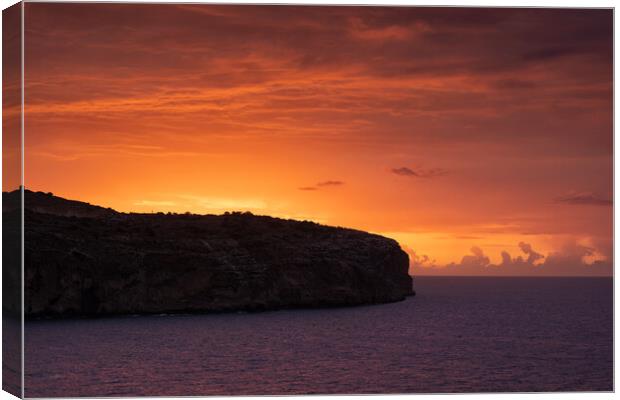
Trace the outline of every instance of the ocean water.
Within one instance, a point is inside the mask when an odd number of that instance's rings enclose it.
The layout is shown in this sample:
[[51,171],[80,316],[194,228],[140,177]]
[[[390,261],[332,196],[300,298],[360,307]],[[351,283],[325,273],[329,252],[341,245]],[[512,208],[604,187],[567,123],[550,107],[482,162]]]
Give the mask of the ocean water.
[[421,277],[414,280],[417,296],[398,303],[350,308],[278,311],[248,314],[145,316],[112,318],[35,321],[27,322],[25,330],[25,392],[27,397],[74,396],[334,394],[397,393],[578,391],[613,391],[613,282],[611,278],[475,278]]

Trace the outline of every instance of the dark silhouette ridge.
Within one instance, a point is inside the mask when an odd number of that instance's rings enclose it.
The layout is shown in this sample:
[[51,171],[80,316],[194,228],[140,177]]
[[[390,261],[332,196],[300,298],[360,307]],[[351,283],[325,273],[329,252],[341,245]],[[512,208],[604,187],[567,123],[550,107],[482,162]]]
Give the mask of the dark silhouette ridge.
[[[63,199],[46,193],[25,190],[25,312],[27,317],[98,316],[120,314],[213,312],[245,310],[249,311],[288,308],[348,306],[399,301],[412,294],[412,279],[408,274],[409,258],[395,240],[356,230],[325,226],[307,221],[295,221],[236,212],[218,215],[122,213],[81,202]],[[3,194],[5,221],[19,218],[19,191]],[[9,308],[17,305],[5,304]]]

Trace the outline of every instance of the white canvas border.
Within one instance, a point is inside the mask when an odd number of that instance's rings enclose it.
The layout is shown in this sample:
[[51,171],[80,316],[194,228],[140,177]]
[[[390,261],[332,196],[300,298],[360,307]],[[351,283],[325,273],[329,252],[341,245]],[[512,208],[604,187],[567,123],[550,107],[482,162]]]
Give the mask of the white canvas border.
[[[131,3],[180,3],[245,4],[298,4],[321,5],[367,5],[398,6],[441,6],[448,7],[455,6],[484,7],[547,7],[570,8],[615,8],[615,1],[595,0],[584,1],[576,0],[546,0],[534,1],[530,0],[514,1],[482,0],[475,1],[461,0],[442,1],[392,0],[383,1],[377,0],[372,1],[364,0],[305,0],[285,1],[243,0],[211,1],[200,2],[196,1],[155,0],[144,1],[132,0]],[[543,398],[551,400],[562,399],[572,400],[583,399],[607,399],[615,397],[615,393],[571,393],[543,393],[539,394],[529,393],[500,394],[496,393],[480,394],[462,394],[420,395],[416,394],[402,395],[374,395],[369,397],[384,400],[403,400],[407,399],[424,400],[435,399],[439,396],[456,396],[460,399],[469,400],[498,399],[530,399]],[[300,396],[267,396],[255,397],[237,396],[238,400],[261,400],[270,398],[287,399],[294,399]],[[317,399],[352,400],[361,396],[303,396]],[[615,138],[615,116],[619,113],[614,89],[614,159],[618,149],[618,144]],[[617,167],[614,161],[614,198],[618,198]],[[619,301],[615,294],[615,275],[614,277],[614,322],[619,308]],[[614,78],[618,71],[615,56],[615,44],[618,38],[618,32],[614,29]],[[618,355],[618,348],[615,344],[618,335],[614,323],[614,365]],[[3,10],[16,2],[12,0],[0,0],[0,5]],[[0,390],[0,400],[14,399],[15,397]],[[614,240],[614,266],[618,258],[618,245]],[[618,217],[614,211],[614,239]],[[614,387],[618,388],[618,375],[614,372]],[[23,56],[22,59],[22,101],[24,97],[23,88]],[[92,0],[82,0],[76,2],[103,2]],[[166,397],[170,399],[183,399],[187,397]],[[215,400],[223,399],[226,397],[208,397]],[[0,52],[0,82],[2,60]],[[123,399],[142,399],[134,397],[123,397]],[[616,15],[614,11],[614,27],[616,26]],[[22,130],[24,125],[22,110]],[[24,142],[24,136],[22,132],[22,146]],[[30,2],[47,0],[28,0]],[[22,154],[22,174],[23,170],[23,152]],[[0,229],[0,241],[3,234]],[[108,2],[123,2],[121,1],[104,1]],[[0,18],[0,33],[2,23]],[[23,356],[22,358],[22,373],[23,371]],[[156,397],[152,399],[159,399],[163,397]],[[2,168],[0,163],[0,173]]]

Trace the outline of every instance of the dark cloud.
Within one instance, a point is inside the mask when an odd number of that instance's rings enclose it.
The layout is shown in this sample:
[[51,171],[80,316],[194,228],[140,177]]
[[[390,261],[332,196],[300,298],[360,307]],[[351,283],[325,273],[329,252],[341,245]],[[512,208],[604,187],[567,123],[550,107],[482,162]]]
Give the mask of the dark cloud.
[[410,177],[425,178],[432,178],[442,176],[446,174],[446,171],[440,168],[426,169],[416,169],[414,170],[410,168],[406,167],[395,168],[391,169],[391,172],[397,175]]
[[502,262],[497,267],[501,269],[496,270],[504,274],[517,275],[532,273],[537,273],[539,265],[545,257],[541,254],[535,251],[530,244],[524,242],[520,242],[517,244],[526,257],[519,255],[513,258],[507,251],[501,251]]
[[613,265],[611,261],[605,260],[594,259],[589,262],[587,260],[597,256],[597,249],[574,242],[568,242],[559,250],[551,253],[547,256],[543,265],[542,265],[549,274],[580,275],[600,275],[613,276]]
[[531,90],[537,87],[538,83],[521,79],[506,78],[504,79],[499,79],[493,83],[493,86],[499,89],[506,90]]
[[319,190],[315,187],[309,186],[307,187],[300,187],[299,190],[306,191],[312,191]]
[[410,266],[414,271],[420,268],[436,268],[436,260],[431,258],[427,255],[423,254],[419,254],[415,251],[405,245],[401,245],[402,249],[409,255],[410,261]]
[[541,254],[533,250],[531,245],[523,242],[518,243],[520,249],[528,256],[526,262],[529,264],[533,265],[536,261],[544,258],[545,257]]
[[460,264],[461,268],[471,269],[474,268],[486,267],[490,264],[490,260],[479,247],[475,246],[470,249],[472,254],[463,256]]
[[[612,10],[484,8],[270,6],[28,3],[26,31],[26,79],[31,115],[70,115],[72,102],[85,101],[98,107],[86,117],[107,120],[120,117],[135,124],[152,118],[136,118],[150,111],[165,120],[165,125],[185,132],[179,121],[199,121],[209,132],[223,131],[212,122],[239,131],[239,125],[249,124],[256,130],[256,121],[273,121],[284,116],[294,126],[280,129],[294,136],[314,125],[320,133],[349,129],[359,137],[384,136],[388,129],[392,139],[443,142],[453,145],[501,142],[516,150],[512,142],[536,141],[536,152],[611,152],[612,108]],[[438,90],[423,83],[426,78],[446,82]],[[271,135],[281,127],[279,120],[264,130]],[[372,123],[358,129],[352,121],[362,118]],[[377,96],[377,87],[385,88],[384,95]],[[171,96],[169,90],[186,90]],[[369,126],[386,127],[371,132]],[[300,88],[288,93],[281,88]]]
[[554,202],[562,204],[577,205],[584,205],[607,206],[613,206],[613,200],[608,198],[603,197],[595,193],[589,192],[571,192],[561,196],[555,197]]
[[321,182],[320,182],[315,185],[319,187],[334,186],[340,186],[344,184],[344,182],[336,180],[329,180]]
[[405,176],[417,176],[417,173],[411,169],[407,167],[401,167],[399,168],[393,168],[392,171],[395,174]]
[[538,49],[527,53],[523,55],[523,60],[534,61],[541,61],[558,58],[574,54],[574,49],[569,46],[563,46],[561,47],[551,47]]

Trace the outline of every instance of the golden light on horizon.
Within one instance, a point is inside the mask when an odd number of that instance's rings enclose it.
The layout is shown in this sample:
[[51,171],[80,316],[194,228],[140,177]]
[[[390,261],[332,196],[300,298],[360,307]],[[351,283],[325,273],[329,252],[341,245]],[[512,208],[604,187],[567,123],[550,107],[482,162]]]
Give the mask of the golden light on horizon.
[[[123,211],[219,213],[237,210],[367,230],[394,238],[409,252],[441,266],[465,262],[501,264],[506,251],[514,268],[521,262],[540,263],[551,255],[568,267],[549,267],[552,274],[570,273],[598,261],[611,274],[612,236],[612,74],[611,13],[605,10],[480,9],[473,20],[467,10],[430,8],[314,7],[228,6],[97,4],[55,4],[27,3],[26,49],[26,187]],[[589,29],[589,37],[569,28],[576,23]],[[473,246],[483,250],[483,258],[471,253]],[[546,29],[552,22],[558,32]]]

